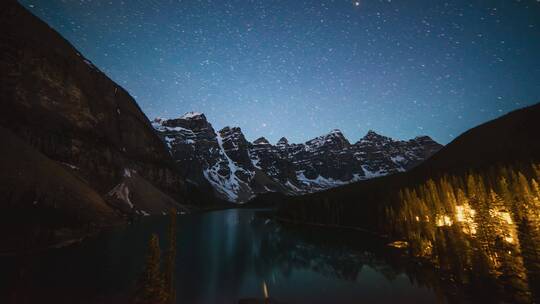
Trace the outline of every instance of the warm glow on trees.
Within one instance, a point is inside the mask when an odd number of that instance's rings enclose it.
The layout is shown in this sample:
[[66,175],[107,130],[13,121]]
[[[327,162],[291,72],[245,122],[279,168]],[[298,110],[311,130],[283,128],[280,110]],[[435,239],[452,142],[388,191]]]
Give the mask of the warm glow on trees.
[[398,196],[398,203],[386,208],[386,215],[393,226],[388,229],[395,238],[407,240],[412,254],[429,260],[442,268],[455,268],[455,264],[446,266],[449,256],[459,257],[458,262],[464,270],[470,270],[469,275],[473,276],[479,273],[504,279],[509,278],[508,284],[520,292],[520,296],[527,302],[530,296],[522,289],[526,287],[527,274],[525,263],[523,256],[531,257],[534,262],[540,255],[540,192],[538,182],[540,171],[540,165],[514,167],[499,167],[480,172],[470,172],[464,176],[443,176],[437,179],[431,179],[415,187],[402,189]]

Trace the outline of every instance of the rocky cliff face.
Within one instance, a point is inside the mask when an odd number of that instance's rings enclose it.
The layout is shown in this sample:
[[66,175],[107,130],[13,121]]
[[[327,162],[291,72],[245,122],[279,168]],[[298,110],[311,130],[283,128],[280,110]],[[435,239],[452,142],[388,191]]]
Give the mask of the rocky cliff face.
[[422,136],[406,141],[396,141],[390,138],[378,134],[373,131],[369,131],[362,139],[355,143],[353,148],[355,160],[365,163],[361,167],[368,176],[377,176],[406,171],[414,167],[429,157],[442,148],[442,146],[434,141],[429,136]]
[[[126,195],[117,197],[129,208],[128,212],[160,213],[179,203],[189,203],[188,190],[184,177],[177,171],[167,148],[156,134],[149,121],[131,96],[99,70],[68,42],[46,24],[27,11],[15,1],[7,0],[0,3],[0,71],[0,92],[2,107],[0,114],[0,125],[33,147],[36,151],[52,161],[62,164],[72,171],[92,189],[106,200],[110,198],[108,194],[121,187]],[[144,207],[137,204],[137,191],[143,197],[142,193],[160,193],[161,201],[153,203],[146,201]],[[138,189],[129,189],[125,172],[136,172]],[[32,197],[11,197],[8,202],[15,204]],[[148,189],[142,189],[143,184]]]
[[173,157],[183,168],[190,168],[186,174],[199,184],[210,183],[218,196],[233,202],[244,202],[261,193],[278,192],[290,195],[295,195],[318,191],[361,180],[405,171],[415,166],[439,150],[442,146],[426,136],[406,141],[397,141],[370,131],[356,143],[351,144],[338,129],[301,144],[290,144],[286,138],[282,138],[273,146],[264,136],[251,143],[246,140],[240,128],[227,127],[216,132],[202,113],[188,113],[179,118],[167,120],[156,119],[153,124],[159,135],[168,146]]
[[[169,148],[171,154],[189,180],[201,188],[206,189],[208,184],[219,197],[229,201],[247,201],[255,194],[254,190],[264,182],[259,180],[265,177],[252,162],[250,153],[252,144],[247,141],[239,128],[231,128],[227,127],[219,131],[215,131],[204,115],[200,113],[188,113],[179,118],[168,120],[157,119],[152,123],[155,129]],[[268,183],[275,183],[268,179]]]

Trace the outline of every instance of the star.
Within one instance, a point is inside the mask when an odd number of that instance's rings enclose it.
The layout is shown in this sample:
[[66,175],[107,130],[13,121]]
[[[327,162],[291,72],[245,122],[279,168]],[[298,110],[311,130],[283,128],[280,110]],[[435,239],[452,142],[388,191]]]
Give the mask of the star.
[[[540,6],[534,1],[515,1],[507,6],[500,1],[477,1],[473,10],[468,0],[440,1],[427,0],[407,1],[376,0],[302,1],[233,0],[207,1],[150,1],[102,1],[18,0],[56,29],[98,68],[120,84],[133,96],[150,119],[160,116],[174,118],[190,111],[203,112],[216,130],[230,125],[241,127],[248,141],[263,136],[274,142],[284,135],[292,142],[304,142],[337,127],[351,136],[350,141],[358,141],[358,134],[371,129],[397,139],[407,139],[426,134],[443,144],[479,123],[540,100],[540,45],[536,39],[540,25]],[[106,10],[100,2],[108,3]]]

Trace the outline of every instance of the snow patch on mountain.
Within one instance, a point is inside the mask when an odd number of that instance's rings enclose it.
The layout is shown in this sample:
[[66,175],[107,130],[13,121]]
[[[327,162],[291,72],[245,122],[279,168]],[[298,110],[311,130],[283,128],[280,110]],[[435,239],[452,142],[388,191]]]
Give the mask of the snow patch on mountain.
[[289,180],[287,180],[285,184],[285,186],[293,191],[293,193],[301,194],[306,192],[306,191],[296,186]]
[[341,186],[350,183],[350,181],[344,181],[336,179],[323,177],[324,176],[319,175],[314,179],[310,179],[305,176],[303,171],[297,172],[297,177],[298,181],[310,187],[312,191],[307,192],[312,192],[320,190],[325,189]]
[[202,116],[203,114],[199,112],[188,112],[186,113],[182,116],[179,118],[184,119],[191,119],[193,118]]
[[124,202],[129,205],[130,208],[133,208],[134,206],[130,199],[130,192],[128,186],[123,182],[113,188],[108,194],[109,195],[118,199],[123,202]]
[[158,122],[153,122],[152,124],[155,129],[159,131],[179,132],[184,132],[190,134],[194,134],[193,131],[185,128],[179,127],[170,127],[162,125]]
[[383,170],[374,171],[370,171],[370,169],[366,167],[368,166],[363,165],[362,168],[364,172],[365,176],[365,179],[369,179],[379,177],[384,176],[388,174],[389,173]]
[[255,154],[251,153],[251,151],[250,150],[249,155],[250,159],[253,166],[258,169],[262,169],[261,168],[259,165],[260,160],[259,157]]
[[174,143],[175,139],[174,137],[166,136],[165,135],[164,139],[169,149],[173,148],[172,147],[172,143]]
[[395,156],[391,157],[391,159],[394,163],[398,164],[404,161],[406,159],[403,156],[399,155],[397,156]]
[[238,166],[227,154],[223,146],[223,139],[220,133],[216,131],[216,137],[219,148],[219,153],[224,159],[228,168],[228,176],[224,176],[219,173],[221,167],[219,162],[209,169],[204,170],[204,176],[214,187],[218,191],[226,196],[228,200],[233,202],[238,201],[239,195],[239,191],[241,190],[241,186],[246,186],[244,182],[237,177],[237,171],[246,171]]

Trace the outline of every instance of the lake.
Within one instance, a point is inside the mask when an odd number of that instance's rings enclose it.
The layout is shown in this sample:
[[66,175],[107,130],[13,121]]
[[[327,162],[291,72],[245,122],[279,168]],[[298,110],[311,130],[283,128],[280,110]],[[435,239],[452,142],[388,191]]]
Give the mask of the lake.
[[[299,229],[283,227],[249,209],[230,209],[178,216],[178,252],[176,269],[177,303],[235,303],[244,298],[263,298],[262,283],[266,282],[272,298],[284,303],[431,303],[445,300],[445,292],[432,282],[437,275],[427,267],[400,261],[399,254],[375,239],[342,233],[327,234],[315,229]],[[147,217],[133,224],[102,233],[79,244],[26,257],[0,257],[0,303],[120,303],[126,300],[143,268],[149,238],[152,233],[160,234],[162,252],[165,246],[168,217]]]

